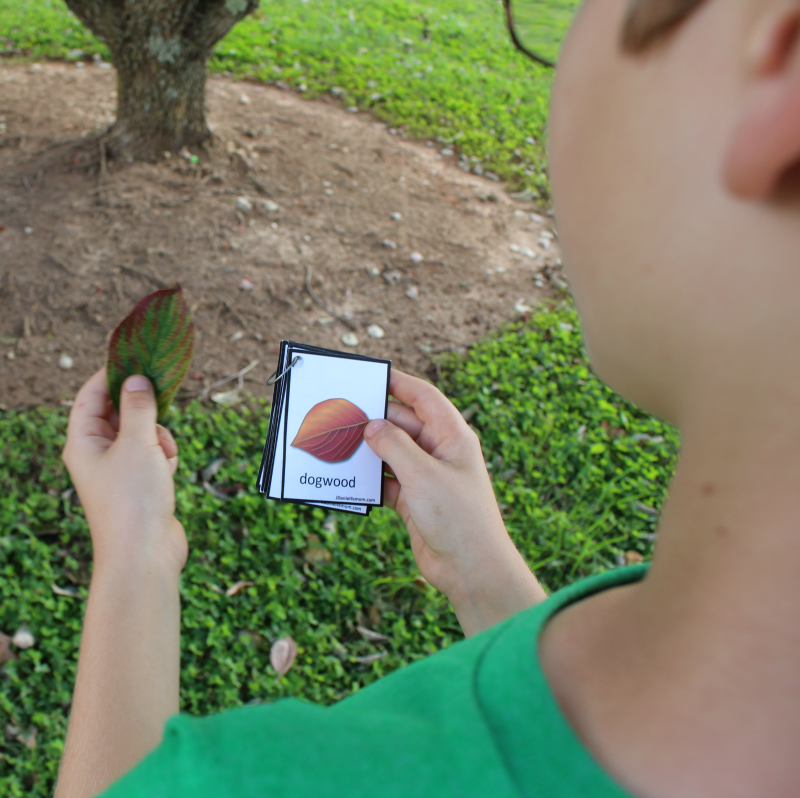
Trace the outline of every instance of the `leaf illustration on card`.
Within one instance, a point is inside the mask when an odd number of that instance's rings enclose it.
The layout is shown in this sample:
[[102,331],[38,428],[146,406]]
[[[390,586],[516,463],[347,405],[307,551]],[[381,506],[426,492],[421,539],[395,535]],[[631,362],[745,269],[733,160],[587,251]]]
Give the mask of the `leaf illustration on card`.
[[146,376],[153,384],[157,400],[159,420],[164,417],[175,394],[188,371],[194,347],[194,327],[180,284],[173,287],[157,291],[145,297],[137,303],[133,310],[115,329],[110,340],[107,370],[107,383],[114,406],[118,411],[121,387],[126,378],[137,373]]
[[353,403],[343,398],[336,398],[323,401],[311,408],[305,417],[291,446],[301,449],[321,460],[331,463],[344,461],[351,457],[362,441],[364,429],[369,419],[365,413]]

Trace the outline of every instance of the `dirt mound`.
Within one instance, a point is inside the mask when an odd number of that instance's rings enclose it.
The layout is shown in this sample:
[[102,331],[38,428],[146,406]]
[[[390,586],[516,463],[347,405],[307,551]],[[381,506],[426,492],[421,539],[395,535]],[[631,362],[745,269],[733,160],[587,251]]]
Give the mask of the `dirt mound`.
[[209,117],[218,138],[206,151],[151,163],[106,164],[97,135],[114,118],[115,73],[93,65],[0,66],[0,407],[65,401],[103,361],[109,332],[142,295],[178,280],[184,287],[199,333],[193,366],[183,390],[196,393],[258,360],[243,380],[256,396],[272,393],[266,386],[281,337],[389,358],[404,370],[424,374],[434,353],[467,347],[489,330],[516,317],[545,293],[563,286],[549,220],[532,214],[532,204],[509,199],[500,184],[461,170],[450,150],[408,140],[363,113],[350,113],[333,100],[306,101],[292,92],[219,78],[208,80]]

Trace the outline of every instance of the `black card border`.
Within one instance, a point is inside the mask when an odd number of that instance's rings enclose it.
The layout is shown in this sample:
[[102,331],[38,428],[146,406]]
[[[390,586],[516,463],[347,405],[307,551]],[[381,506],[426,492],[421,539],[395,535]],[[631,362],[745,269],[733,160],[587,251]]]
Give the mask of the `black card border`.
[[[312,348],[307,348],[307,353],[323,356],[328,356],[361,361],[381,363],[387,365],[386,382],[386,396],[384,410],[384,419],[387,419],[391,376],[391,360],[375,358],[332,350],[326,352],[308,351]],[[291,369],[287,376],[284,406],[286,415],[284,422],[284,444],[282,468],[283,468],[281,487],[281,501],[294,501],[285,498],[285,474],[286,444],[288,432],[288,410],[291,382]],[[361,506],[372,507],[384,507],[385,479],[384,472],[386,463],[381,463],[381,483],[380,502],[376,504],[365,504]],[[288,360],[291,361],[295,351],[300,351],[288,343]],[[358,502],[348,502],[352,504],[362,504]]]

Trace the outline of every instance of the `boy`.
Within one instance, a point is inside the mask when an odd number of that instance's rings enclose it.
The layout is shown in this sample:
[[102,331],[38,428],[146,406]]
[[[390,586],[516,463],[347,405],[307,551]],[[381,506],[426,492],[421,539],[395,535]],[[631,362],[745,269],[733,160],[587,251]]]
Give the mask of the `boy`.
[[186,559],[186,537],[175,518],[170,470],[178,449],[157,427],[149,388],[124,391],[121,426],[109,414],[102,373],[86,384],[73,408],[65,458],[87,513],[95,548],[95,563],[72,715],[56,798],[94,795],[144,758],[106,796],[304,796],[639,796],[646,798],[793,796],[800,794],[800,579],[800,346],[800,273],[796,255],[800,241],[800,2],[790,0],[585,0],[562,53],[553,94],[550,137],[552,182],[561,241],[594,368],[616,390],[680,427],[685,445],[660,526],[653,566],[622,569],[584,581],[546,598],[507,538],[474,437],[453,407],[433,388],[404,374],[393,377],[392,393],[409,407],[394,405],[389,422],[369,422],[366,440],[397,474],[386,494],[406,522],[420,572],[449,597],[469,639],[399,671],[327,710],[292,700],[235,710],[205,719],[171,718],[178,710],[178,575]]

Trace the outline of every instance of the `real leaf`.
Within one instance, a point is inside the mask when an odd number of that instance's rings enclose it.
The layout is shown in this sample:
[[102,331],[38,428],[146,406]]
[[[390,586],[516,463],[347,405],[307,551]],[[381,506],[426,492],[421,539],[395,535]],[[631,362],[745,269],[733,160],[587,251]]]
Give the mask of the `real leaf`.
[[117,326],[110,339],[107,372],[108,389],[114,406],[118,411],[122,385],[128,377],[137,374],[147,377],[154,386],[159,420],[165,416],[174,397],[190,366],[194,345],[195,330],[180,285],[176,284],[173,288],[159,290],[145,297],[137,303],[132,312]]

